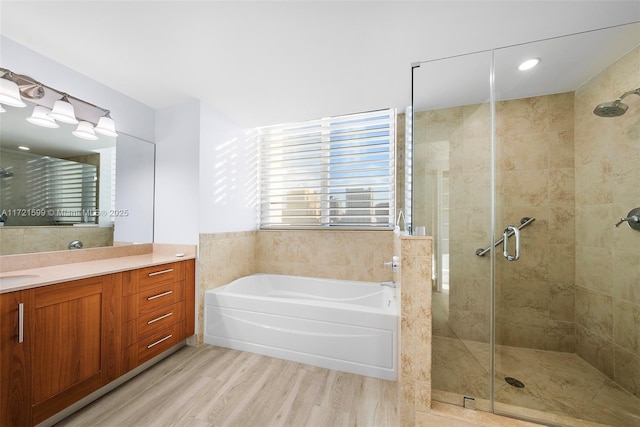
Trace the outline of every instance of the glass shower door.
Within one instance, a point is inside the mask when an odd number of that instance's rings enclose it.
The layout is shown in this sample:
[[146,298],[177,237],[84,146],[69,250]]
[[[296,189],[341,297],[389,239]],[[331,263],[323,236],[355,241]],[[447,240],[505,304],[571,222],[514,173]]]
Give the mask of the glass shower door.
[[412,230],[424,227],[427,235],[433,236],[434,247],[432,291],[433,303],[432,387],[434,400],[491,411],[491,255],[481,258],[475,255],[476,250],[491,242],[491,128],[490,89],[491,51],[421,63],[414,69],[413,114],[413,165]]
[[[640,425],[640,232],[621,221],[640,205],[640,95],[640,27],[638,23],[488,51],[420,63],[413,68],[412,230],[422,227],[434,238],[432,361],[432,398],[438,401],[555,425],[584,425],[586,421],[612,425]],[[527,71],[518,70],[518,64],[531,57],[541,59],[538,66]]]
[[[640,176],[640,97],[627,98],[629,110],[619,117],[599,117],[593,113],[597,104],[610,101],[640,85],[640,25],[633,24],[494,50],[495,111],[494,130],[495,215],[496,239],[507,226],[519,227],[519,256],[516,260],[516,235],[497,248],[495,260],[495,345],[494,412],[555,424],[583,425],[585,420],[610,425],[640,425],[640,294],[637,290],[640,267],[640,233],[627,226],[614,228],[614,224],[640,203],[638,180]],[[526,71],[517,70],[519,63],[537,57],[540,64]]]

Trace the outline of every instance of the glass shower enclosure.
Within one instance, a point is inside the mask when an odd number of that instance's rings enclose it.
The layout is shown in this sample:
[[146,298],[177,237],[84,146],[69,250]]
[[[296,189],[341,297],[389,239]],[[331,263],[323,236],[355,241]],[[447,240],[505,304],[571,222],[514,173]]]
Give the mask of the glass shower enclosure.
[[[583,425],[585,421],[614,425],[640,425],[640,232],[632,212],[640,206],[640,67],[640,23],[637,23],[414,64],[410,128],[411,188],[410,212],[411,230],[423,226],[434,242],[432,370],[432,398],[439,401],[556,425]],[[536,58],[539,65],[525,71],[517,68],[523,61]]]

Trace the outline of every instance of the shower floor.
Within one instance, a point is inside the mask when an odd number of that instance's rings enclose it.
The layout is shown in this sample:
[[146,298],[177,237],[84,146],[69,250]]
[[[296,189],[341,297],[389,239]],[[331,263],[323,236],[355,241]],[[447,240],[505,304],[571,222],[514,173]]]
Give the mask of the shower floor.
[[[496,345],[495,408],[496,412],[557,424],[573,426],[595,426],[599,425],[624,426],[640,426],[640,400],[624,390],[575,354]],[[476,409],[490,411],[489,392],[490,344],[434,335],[432,350],[432,387],[434,400],[461,405],[463,395],[476,398]],[[505,376],[514,378],[524,383],[524,388],[517,388],[505,382]]]

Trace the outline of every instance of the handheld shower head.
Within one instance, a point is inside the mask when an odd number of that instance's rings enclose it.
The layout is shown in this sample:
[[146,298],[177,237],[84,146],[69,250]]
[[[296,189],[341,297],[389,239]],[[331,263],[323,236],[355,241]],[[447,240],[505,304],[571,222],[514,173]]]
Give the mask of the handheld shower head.
[[594,114],[600,117],[618,117],[624,115],[628,108],[628,105],[622,102],[622,99],[631,94],[640,95],[640,88],[633,90],[625,93],[617,99],[615,101],[602,103],[597,105],[594,110]]

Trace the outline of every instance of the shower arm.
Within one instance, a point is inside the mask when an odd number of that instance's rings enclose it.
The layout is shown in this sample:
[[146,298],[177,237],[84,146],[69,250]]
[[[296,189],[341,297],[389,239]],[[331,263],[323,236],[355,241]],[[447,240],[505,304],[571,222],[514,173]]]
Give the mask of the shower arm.
[[634,94],[640,96],[640,88],[637,88],[637,89],[626,92],[618,98],[618,101],[620,101],[629,95]]

